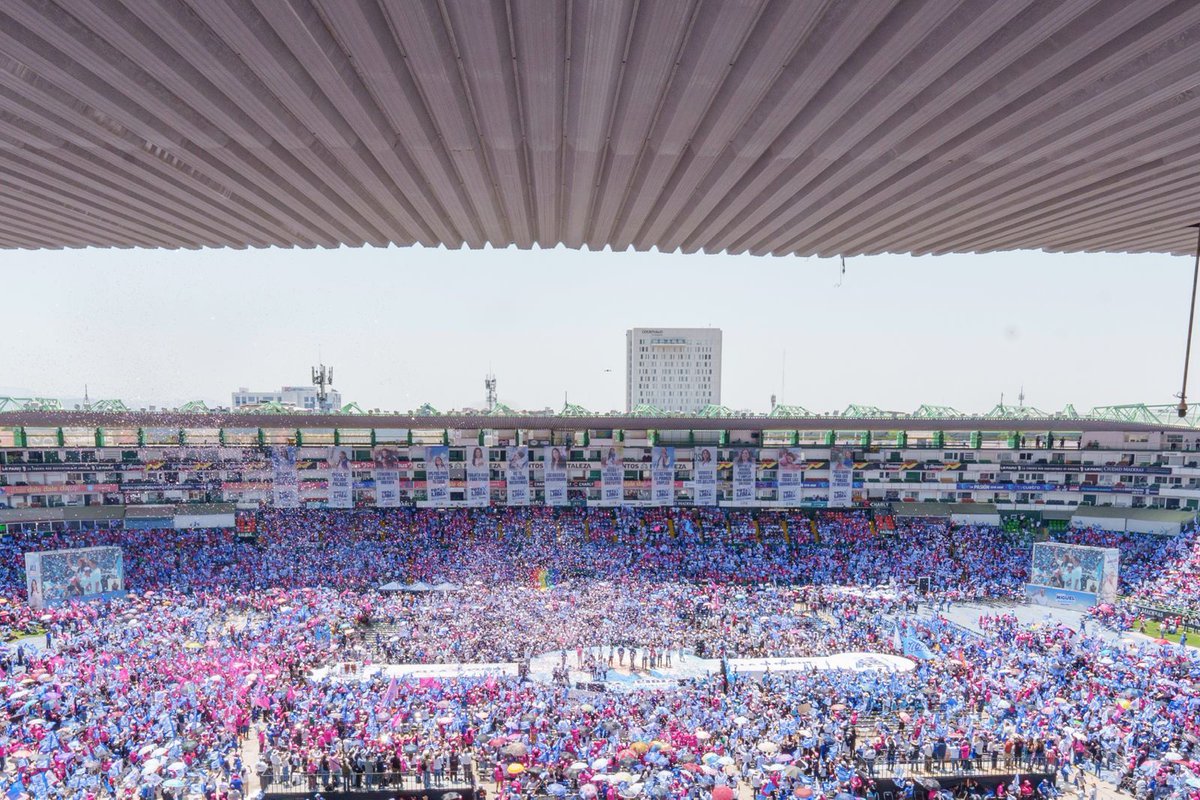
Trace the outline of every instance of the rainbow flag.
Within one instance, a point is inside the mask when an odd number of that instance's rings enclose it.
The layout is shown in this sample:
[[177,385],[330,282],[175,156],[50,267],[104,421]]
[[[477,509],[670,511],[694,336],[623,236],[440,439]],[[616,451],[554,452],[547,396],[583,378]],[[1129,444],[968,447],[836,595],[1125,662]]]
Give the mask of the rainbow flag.
[[533,571],[534,587],[544,590],[548,590],[553,585],[551,572],[548,568],[540,567]]

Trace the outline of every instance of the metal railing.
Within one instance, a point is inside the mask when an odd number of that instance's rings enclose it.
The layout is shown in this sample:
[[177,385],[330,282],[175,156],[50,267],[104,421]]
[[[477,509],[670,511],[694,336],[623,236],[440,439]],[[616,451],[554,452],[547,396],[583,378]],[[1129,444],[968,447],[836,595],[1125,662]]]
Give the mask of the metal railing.
[[379,791],[407,789],[461,789],[464,797],[470,797],[476,782],[460,770],[453,775],[449,772],[419,773],[415,771],[320,771],[294,770],[278,776],[269,770],[259,777],[264,793],[290,793],[298,791],[313,792],[321,791],[326,792]]

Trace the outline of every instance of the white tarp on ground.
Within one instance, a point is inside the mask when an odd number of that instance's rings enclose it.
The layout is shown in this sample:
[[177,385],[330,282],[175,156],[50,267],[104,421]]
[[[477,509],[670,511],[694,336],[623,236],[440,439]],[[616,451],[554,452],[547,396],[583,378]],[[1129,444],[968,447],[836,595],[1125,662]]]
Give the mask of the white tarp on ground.
[[852,652],[823,657],[759,658],[741,658],[729,660],[729,665],[739,673],[751,675],[774,672],[825,670],[835,670],[906,672],[912,671],[916,666],[915,662],[905,657],[882,653]]
[[353,674],[347,675],[338,670],[336,666],[319,668],[312,671],[311,675],[314,680],[321,680],[328,676],[336,680],[369,680],[379,673],[388,678],[403,678],[416,680],[430,678],[447,679],[494,676],[517,676],[518,668],[516,663],[453,663],[451,664],[386,664],[366,665]]

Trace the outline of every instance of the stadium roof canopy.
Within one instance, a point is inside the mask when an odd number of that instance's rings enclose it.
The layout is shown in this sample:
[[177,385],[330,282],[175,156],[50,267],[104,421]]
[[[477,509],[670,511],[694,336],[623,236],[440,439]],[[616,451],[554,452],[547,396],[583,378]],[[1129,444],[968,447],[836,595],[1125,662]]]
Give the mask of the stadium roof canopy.
[[160,247],[375,244],[567,246],[792,254],[927,253],[1009,250],[1192,252],[1200,208],[1200,4],[1186,0],[720,0],[494,0],[11,0],[0,5],[0,247],[129,246]]

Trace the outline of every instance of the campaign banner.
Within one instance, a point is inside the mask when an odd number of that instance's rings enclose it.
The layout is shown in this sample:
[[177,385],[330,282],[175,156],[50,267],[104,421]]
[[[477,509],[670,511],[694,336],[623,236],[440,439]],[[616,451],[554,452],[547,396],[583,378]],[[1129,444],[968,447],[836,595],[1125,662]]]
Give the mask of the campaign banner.
[[372,450],[376,506],[387,508],[399,507],[401,503],[400,486],[400,454],[398,448],[385,446],[377,446]]
[[543,461],[544,500],[547,506],[563,506],[568,505],[568,449],[563,446],[548,446],[544,448]]
[[1118,474],[1143,475],[1171,475],[1173,470],[1169,467],[1122,465],[1092,465],[1076,464],[1042,463],[1036,464],[1021,463],[1017,464],[1000,464],[1000,472],[1037,472],[1041,473],[1050,472],[1073,473]]
[[529,506],[529,467],[528,446],[508,447],[506,455],[507,459],[505,473],[507,506]]
[[1117,599],[1120,553],[1118,548],[1105,548],[1104,563],[1098,598],[1102,603],[1115,603]]
[[292,446],[275,446],[270,449],[270,459],[272,467],[272,502],[274,507],[288,509],[298,508],[300,504],[299,483],[296,466],[296,448]]
[[675,464],[676,456],[675,447],[652,447],[651,485],[651,496],[653,505],[667,506],[673,504],[674,498]]
[[353,508],[353,496],[352,471],[349,448],[338,446],[329,447],[326,459],[329,474],[327,504],[328,508]]
[[757,450],[750,448],[739,450],[732,464],[733,482],[733,492],[732,505],[752,505],[756,498],[756,482]]
[[610,506],[620,506],[624,500],[624,472],[623,447],[611,446],[602,451],[601,470],[602,488],[601,505]]
[[490,505],[490,452],[488,448],[476,446],[467,448],[466,477],[466,499],[468,507],[485,507]]
[[1128,494],[1138,496],[1158,495],[1160,489],[1158,485],[1127,486],[1121,485],[1103,485],[1032,482],[1025,483],[999,482],[960,482],[955,483],[956,490],[967,491],[1006,491],[1044,492],[1048,491],[1069,492],[1088,494]]
[[[0,495],[61,494],[100,493],[112,493],[122,491],[124,484],[49,484],[6,486],[0,486]],[[189,485],[170,484],[160,487],[166,490],[173,490],[193,488]],[[133,490],[144,490],[144,484],[139,482]],[[211,487],[219,489],[219,483]],[[206,485],[196,488],[208,488]]]
[[123,596],[125,592],[122,549],[118,547],[94,547],[25,553],[25,566],[28,603],[34,610],[74,600],[107,599]]
[[712,506],[717,504],[716,478],[717,470],[717,452],[715,447],[701,446],[693,449],[693,471],[694,475],[693,496],[693,504],[699,506]]
[[804,461],[803,454],[800,450],[792,448],[780,448],[778,452],[777,472],[778,488],[778,499],[780,503],[788,505],[798,504],[802,499],[802,481]]
[[449,446],[426,446],[425,463],[427,500],[432,504],[440,506],[449,505]]
[[1030,603],[1037,605],[1043,605],[1076,610],[1081,612],[1085,612],[1098,603],[1098,595],[1094,593],[1031,584],[1026,584],[1026,596]]
[[849,448],[831,447],[829,467],[830,471],[829,490],[827,505],[832,508],[847,507],[853,505],[853,457],[852,452]]

